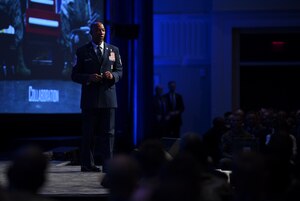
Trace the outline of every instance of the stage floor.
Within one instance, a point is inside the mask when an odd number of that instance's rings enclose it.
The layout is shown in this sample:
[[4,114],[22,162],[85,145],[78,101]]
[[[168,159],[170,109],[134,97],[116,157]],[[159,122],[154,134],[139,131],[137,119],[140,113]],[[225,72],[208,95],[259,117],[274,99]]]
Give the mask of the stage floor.
[[[107,197],[109,193],[108,189],[102,187],[100,183],[105,173],[83,172],[80,171],[80,166],[76,165],[70,165],[68,161],[50,161],[50,163],[47,172],[47,181],[41,189],[40,194],[44,195],[48,197],[56,198],[63,197],[73,198],[77,197],[94,197],[92,198],[101,197]],[[0,161],[0,186],[7,187],[6,169],[10,162],[11,161]]]

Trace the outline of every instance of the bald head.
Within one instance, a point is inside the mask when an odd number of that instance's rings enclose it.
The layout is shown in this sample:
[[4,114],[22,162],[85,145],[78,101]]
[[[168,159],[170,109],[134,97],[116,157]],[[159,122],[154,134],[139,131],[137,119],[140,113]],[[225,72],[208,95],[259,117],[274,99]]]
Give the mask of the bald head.
[[104,40],[106,31],[104,26],[103,23],[99,22],[95,22],[91,24],[90,29],[90,33],[92,37],[92,39],[95,44],[100,45]]

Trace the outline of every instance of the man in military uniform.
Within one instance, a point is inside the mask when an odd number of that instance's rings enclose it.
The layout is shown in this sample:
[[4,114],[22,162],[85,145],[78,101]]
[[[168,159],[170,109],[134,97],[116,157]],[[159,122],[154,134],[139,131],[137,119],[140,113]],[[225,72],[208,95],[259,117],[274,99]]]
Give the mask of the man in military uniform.
[[[73,47],[75,43],[81,43],[77,47],[82,45],[90,40],[89,30],[86,31],[86,35],[84,30],[80,29],[80,27],[88,26],[89,16],[89,10],[87,2],[84,0],[63,0],[61,4],[60,16],[61,20],[61,30],[62,34],[59,42],[62,47],[64,56],[64,61],[65,65],[62,74],[69,77],[73,65],[72,64],[75,53],[73,52],[76,47]],[[82,37],[86,36],[86,41]]]
[[21,4],[19,0],[1,0],[0,3],[0,14],[1,18],[0,23],[0,30],[8,28],[10,24],[14,28],[15,32],[14,35],[14,39],[16,50],[17,60],[16,69],[16,73],[26,76],[30,75],[31,73],[30,69],[27,68],[24,61],[23,49],[22,44],[24,33],[24,28],[22,12],[21,8]]
[[62,47],[63,52],[64,56],[64,68],[62,72],[63,75],[69,77],[73,66],[73,62],[75,59],[75,50],[79,47],[87,43],[91,40],[89,27],[93,22],[97,21],[101,21],[103,17],[103,13],[101,11],[101,5],[100,1],[96,0],[62,0],[60,9],[61,29],[62,34],[59,42]]

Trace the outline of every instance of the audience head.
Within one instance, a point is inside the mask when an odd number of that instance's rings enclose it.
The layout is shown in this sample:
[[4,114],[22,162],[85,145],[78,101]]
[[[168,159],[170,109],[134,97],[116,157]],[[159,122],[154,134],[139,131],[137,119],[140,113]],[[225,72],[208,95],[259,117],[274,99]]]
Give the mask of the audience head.
[[236,115],[237,115],[241,116],[242,120],[244,118],[245,114],[244,110],[243,110],[240,108],[237,109],[233,111],[235,112],[232,112]]
[[235,190],[235,195],[237,200],[250,200],[256,201],[265,200],[266,193],[265,188],[267,184],[266,182],[267,176],[267,172],[265,164],[264,158],[260,153],[254,152],[248,151],[250,152],[242,152],[237,155],[233,163],[233,168],[231,176],[231,184]]
[[162,144],[160,140],[156,139],[148,139],[141,143],[138,151],[136,156],[141,168],[142,173],[144,177],[148,177],[157,176],[159,173],[161,169],[165,164],[167,161],[165,151]]
[[182,136],[180,151],[183,153],[186,153],[192,156],[204,167],[206,167],[208,162],[208,157],[205,150],[202,139],[198,133],[190,132],[186,133]]
[[230,124],[232,123],[230,123],[233,116],[233,113],[229,111],[224,113],[224,118],[225,124],[227,128],[230,128]]
[[11,164],[8,166],[7,173],[9,188],[11,190],[24,191],[32,193],[36,193],[44,183],[46,179],[46,171],[48,164],[48,159],[43,153],[40,147],[33,145],[27,145],[17,150],[15,154]]
[[234,186],[239,189],[241,188],[245,188],[245,190],[252,190],[249,188],[256,188],[264,179],[265,173],[265,164],[264,160],[263,155],[260,154],[256,152],[252,152],[251,151],[247,152],[241,152],[237,154],[233,162],[232,180],[233,186]]
[[186,153],[179,153],[173,160],[169,161],[161,175],[161,181],[155,190],[153,194],[152,200],[160,201],[167,200],[178,201],[185,200],[194,201],[198,200],[199,194],[199,190],[200,186],[199,180],[201,176],[201,168],[199,168],[199,162],[195,158],[190,155]]
[[259,120],[257,114],[253,111],[249,111],[248,113],[247,111],[245,118],[245,122],[246,126],[253,127],[255,127],[259,122]]
[[231,119],[230,128],[235,131],[239,131],[243,128],[244,124],[243,117],[241,115],[237,114],[233,114],[233,115]]
[[140,173],[138,164],[136,160],[132,157],[130,155],[124,154],[118,154],[108,162],[108,173],[107,171],[106,178],[107,182],[106,187],[110,189],[111,198],[114,200],[128,200],[136,188],[140,177]]
[[217,116],[219,117],[215,117],[212,122],[213,123],[213,127],[217,128],[224,129],[226,125],[225,123],[225,119],[223,117]]

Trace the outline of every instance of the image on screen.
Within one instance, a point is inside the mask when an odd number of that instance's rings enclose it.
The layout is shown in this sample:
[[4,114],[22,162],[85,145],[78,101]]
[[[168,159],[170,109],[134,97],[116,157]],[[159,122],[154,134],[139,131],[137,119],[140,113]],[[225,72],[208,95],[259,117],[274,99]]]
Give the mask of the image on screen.
[[104,0],[1,0],[0,5],[0,103],[0,113],[80,113],[80,95],[81,85],[71,81],[70,76],[75,60],[75,52],[78,47],[90,41],[89,25],[97,20],[104,21]]

